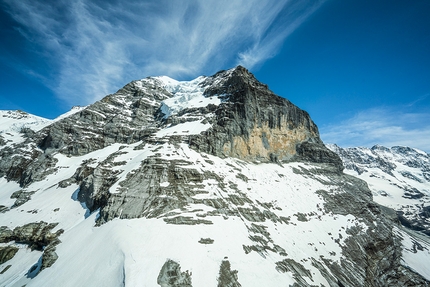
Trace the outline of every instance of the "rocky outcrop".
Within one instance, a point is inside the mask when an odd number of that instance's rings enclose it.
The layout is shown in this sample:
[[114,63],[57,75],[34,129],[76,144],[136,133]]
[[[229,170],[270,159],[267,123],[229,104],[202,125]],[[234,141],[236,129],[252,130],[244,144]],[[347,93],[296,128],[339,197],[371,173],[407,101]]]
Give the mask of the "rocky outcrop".
[[0,264],[2,264],[8,261],[13,258],[18,251],[19,249],[13,246],[6,246],[4,247],[0,247]]
[[[40,222],[36,222],[17,227],[12,230],[4,226],[0,227],[0,243],[8,243],[12,241],[16,243],[29,245],[28,246],[32,249],[43,251],[40,266],[37,266],[38,272],[42,271],[42,270],[51,266],[54,264],[58,257],[55,251],[55,246],[61,242],[58,238],[63,232],[62,228],[54,233],[50,231],[58,224],[54,223],[49,224],[42,221]],[[8,249],[13,251],[13,247],[9,246]]]
[[191,275],[188,271],[182,272],[181,271],[180,265],[176,262],[172,260],[167,260],[160,271],[159,275],[157,279],[157,283],[162,287],[192,287],[191,280]]
[[23,204],[31,199],[31,195],[35,192],[34,191],[26,192],[22,190],[21,190],[14,192],[10,197],[10,198],[14,198],[16,199],[12,207],[13,208],[17,207]]
[[243,286],[238,282],[238,271],[234,270],[231,270],[231,265],[229,261],[227,260],[223,260],[221,264],[219,273],[218,282],[218,287],[239,287]]
[[[144,217],[153,218],[169,212],[175,209],[180,209],[191,202],[196,201],[192,197],[200,193],[206,192],[198,187],[204,180],[211,178],[210,174],[203,174],[195,169],[190,168],[191,162],[175,160],[164,160],[154,156],[143,161],[139,169],[130,174],[124,181],[120,182],[119,192],[111,193],[106,189],[97,192],[99,198],[106,197],[106,203],[103,205],[87,205],[92,210],[101,207],[99,222],[106,222],[116,217],[123,218],[129,218]],[[94,201],[94,193],[85,198],[85,202],[89,204]],[[80,197],[85,195],[80,192]]]

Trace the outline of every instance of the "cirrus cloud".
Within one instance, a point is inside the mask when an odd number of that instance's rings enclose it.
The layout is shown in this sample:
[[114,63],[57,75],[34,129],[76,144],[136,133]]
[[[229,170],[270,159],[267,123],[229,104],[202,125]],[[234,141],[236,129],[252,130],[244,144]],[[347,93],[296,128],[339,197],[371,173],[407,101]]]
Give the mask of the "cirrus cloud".
[[[141,77],[164,74],[172,77],[181,78],[213,73],[220,69],[240,64],[250,68],[275,55],[285,39],[313,13],[319,8],[324,1],[307,0],[303,1],[220,0],[192,1],[117,1],[79,0],[75,1],[3,0],[9,13],[19,25],[20,32],[47,61],[50,70],[31,71],[42,79],[45,85],[54,91],[59,98],[71,104],[88,104],[119,88],[129,81]],[[23,68],[21,72],[29,73]]]

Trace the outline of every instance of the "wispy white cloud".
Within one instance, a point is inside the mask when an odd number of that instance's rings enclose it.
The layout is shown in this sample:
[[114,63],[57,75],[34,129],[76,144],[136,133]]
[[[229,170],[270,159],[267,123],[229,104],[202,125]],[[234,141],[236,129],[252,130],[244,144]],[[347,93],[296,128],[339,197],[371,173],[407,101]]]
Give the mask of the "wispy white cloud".
[[[283,7],[283,11],[275,14],[270,14],[264,23],[258,23],[259,27],[263,31],[254,35],[255,37],[252,45],[243,52],[239,52],[239,63],[244,65],[252,67],[270,58],[275,56],[284,40],[292,33],[312,14],[322,5],[324,1],[314,1],[310,3],[306,1],[291,1]],[[277,23],[274,26],[273,23]]]
[[108,1],[86,0],[69,1],[3,0],[8,6],[8,11],[16,21],[22,25],[21,32],[26,38],[40,48],[40,52],[49,62],[52,72],[35,71],[36,74],[45,74],[44,81],[62,99],[71,104],[86,104],[114,91],[132,79],[153,75],[165,74],[174,77],[192,77],[200,74],[209,73],[238,64],[242,64],[250,68],[275,55],[284,40],[320,6],[323,1],[308,0],[304,1],[221,0],[189,1]]
[[363,146],[370,147],[377,144],[389,147],[394,146],[408,146],[418,148],[430,153],[430,113],[407,112],[394,108],[374,108],[357,113],[356,115],[337,124],[328,125],[320,128],[321,137],[325,143],[335,143],[343,147],[348,147]]

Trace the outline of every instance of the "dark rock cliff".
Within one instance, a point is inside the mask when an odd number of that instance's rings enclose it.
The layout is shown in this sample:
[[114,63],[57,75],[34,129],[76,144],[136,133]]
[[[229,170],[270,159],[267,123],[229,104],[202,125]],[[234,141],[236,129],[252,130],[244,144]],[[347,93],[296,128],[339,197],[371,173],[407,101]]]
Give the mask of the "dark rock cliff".
[[190,146],[200,151],[220,156],[229,156],[254,161],[271,162],[294,161],[305,161],[335,163],[341,170],[341,162],[338,156],[325,147],[319,137],[318,129],[307,112],[300,109],[289,101],[276,95],[268,89],[267,85],[261,83],[245,68],[239,66],[235,69],[220,72],[211,77],[207,78],[203,85],[207,87],[205,91],[205,96],[222,95],[227,99],[214,111],[213,128],[199,135],[191,137]]

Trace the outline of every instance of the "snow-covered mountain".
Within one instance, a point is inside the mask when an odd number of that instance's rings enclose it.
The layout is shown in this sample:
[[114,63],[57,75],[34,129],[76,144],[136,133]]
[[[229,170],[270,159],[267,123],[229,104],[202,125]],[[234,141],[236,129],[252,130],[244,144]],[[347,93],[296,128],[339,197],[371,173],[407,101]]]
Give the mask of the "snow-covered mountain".
[[27,138],[32,136],[34,132],[38,131],[54,122],[58,121],[80,111],[86,107],[75,106],[68,112],[60,116],[53,120],[47,119],[40,117],[18,110],[0,110],[0,146],[10,145],[17,144],[23,142]]
[[341,158],[324,146],[319,137],[318,129],[307,113],[285,99],[275,95],[241,66],[209,76],[183,82],[164,77],[152,77],[132,82],[114,94],[76,112],[55,121],[17,142],[0,145],[0,286],[248,286],[428,286],[430,282],[429,239],[399,225],[389,212],[373,202],[371,192],[364,181],[344,173]]

